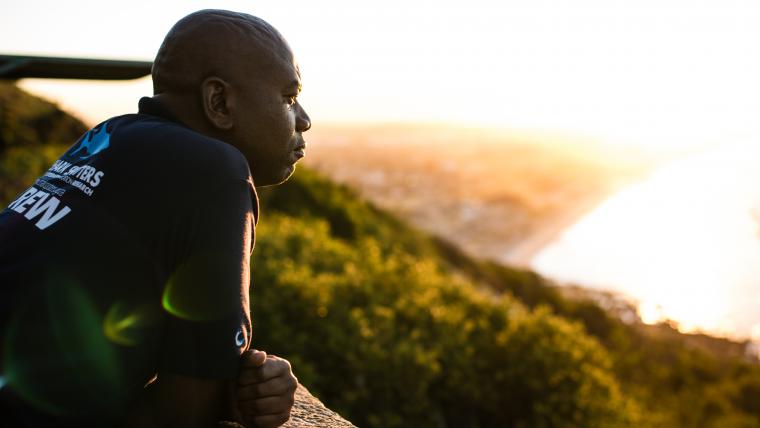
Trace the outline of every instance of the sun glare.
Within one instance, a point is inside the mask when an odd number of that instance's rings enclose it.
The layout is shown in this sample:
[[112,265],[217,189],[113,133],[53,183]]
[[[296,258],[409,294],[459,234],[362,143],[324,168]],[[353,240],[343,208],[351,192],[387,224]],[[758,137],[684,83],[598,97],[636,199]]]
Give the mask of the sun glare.
[[566,231],[560,239],[540,253],[533,262],[537,269],[551,276],[604,288],[616,288],[643,302],[639,309],[644,322],[655,322],[664,317],[678,322],[683,330],[702,329],[726,334],[736,332],[745,337],[750,336],[752,327],[757,321],[757,301],[745,297],[756,295],[756,280],[760,275],[760,243],[757,239],[757,226],[751,212],[753,201],[760,201],[760,190],[755,185],[760,178],[755,166],[760,159],[760,147],[748,142],[690,157],[659,170],[648,179],[613,196],[577,224]]
[[662,305],[648,301],[639,303],[637,310],[642,322],[646,324],[655,324],[662,321],[666,319],[664,315]]

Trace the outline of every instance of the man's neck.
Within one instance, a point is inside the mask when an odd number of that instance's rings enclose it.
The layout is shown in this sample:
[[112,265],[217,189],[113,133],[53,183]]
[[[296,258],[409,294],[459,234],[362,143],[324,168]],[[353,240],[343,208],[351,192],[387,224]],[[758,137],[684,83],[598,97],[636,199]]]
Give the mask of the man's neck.
[[201,134],[214,138],[221,139],[217,130],[210,126],[203,113],[198,105],[197,99],[188,94],[161,93],[153,96],[152,98],[157,101],[183,124],[188,127]]

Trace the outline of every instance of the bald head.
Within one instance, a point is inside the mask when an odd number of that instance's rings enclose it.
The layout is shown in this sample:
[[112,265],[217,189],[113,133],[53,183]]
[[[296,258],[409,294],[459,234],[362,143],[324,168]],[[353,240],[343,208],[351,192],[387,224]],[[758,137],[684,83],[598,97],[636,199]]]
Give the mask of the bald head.
[[248,14],[222,10],[202,10],[184,17],[174,25],[165,38],[154,61],[152,71],[154,94],[192,92],[206,77],[215,76],[233,82],[244,76],[250,78],[252,74],[265,74],[268,67],[278,61],[292,62],[292,54],[286,41],[276,29],[262,19]]

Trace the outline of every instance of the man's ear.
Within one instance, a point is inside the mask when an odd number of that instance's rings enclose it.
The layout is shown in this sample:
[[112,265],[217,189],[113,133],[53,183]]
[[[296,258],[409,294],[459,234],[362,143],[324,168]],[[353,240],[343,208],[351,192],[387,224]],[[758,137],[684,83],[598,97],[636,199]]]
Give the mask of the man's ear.
[[230,85],[224,80],[218,77],[208,77],[203,81],[201,85],[202,105],[205,116],[211,123],[215,127],[221,130],[230,130],[234,124],[234,120],[232,112],[234,111],[234,97],[231,91]]

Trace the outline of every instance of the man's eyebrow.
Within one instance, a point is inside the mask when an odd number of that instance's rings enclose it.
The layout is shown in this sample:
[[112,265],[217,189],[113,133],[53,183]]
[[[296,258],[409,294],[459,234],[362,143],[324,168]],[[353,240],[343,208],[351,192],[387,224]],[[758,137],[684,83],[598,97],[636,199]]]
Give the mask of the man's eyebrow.
[[297,89],[298,93],[302,91],[302,87],[301,83],[297,80],[292,80],[286,87],[286,88],[291,89]]

